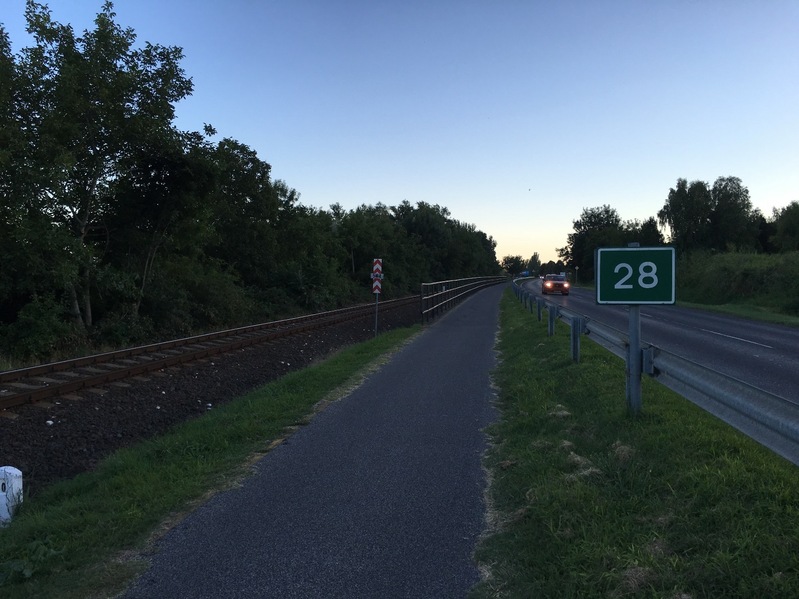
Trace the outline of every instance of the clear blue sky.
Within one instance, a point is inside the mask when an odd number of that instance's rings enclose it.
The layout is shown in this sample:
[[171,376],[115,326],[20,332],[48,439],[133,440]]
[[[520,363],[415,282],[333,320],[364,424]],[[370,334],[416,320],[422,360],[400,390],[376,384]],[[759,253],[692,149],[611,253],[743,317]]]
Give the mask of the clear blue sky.
[[[588,0],[582,1],[484,0],[116,0],[117,23],[135,30],[140,45],[146,41],[184,48],[184,70],[194,80],[194,95],[178,105],[178,128],[199,131],[208,122],[222,135],[249,145],[273,167],[273,176],[300,191],[302,204],[326,209],[336,202],[351,210],[361,204],[424,202],[448,207],[453,219],[472,224],[497,240],[497,256],[539,254],[544,261],[555,258],[583,209],[609,204],[626,220],[654,217],[679,177],[711,183],[719,176],[739,176],[765,216],[799,198],[799,3],[795,0]],[[54,19],[83,31],[101,8],[102,0],[49,0]],[[24,0],[0,0],[0,16],[16,52],[30,42],[24,33]]]

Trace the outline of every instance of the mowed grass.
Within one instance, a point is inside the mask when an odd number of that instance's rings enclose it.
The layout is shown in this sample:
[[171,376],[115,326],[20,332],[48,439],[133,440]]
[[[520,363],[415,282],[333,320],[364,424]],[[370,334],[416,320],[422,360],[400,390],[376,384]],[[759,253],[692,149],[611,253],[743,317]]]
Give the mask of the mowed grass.
[[493,446],[486,461],[491,478],[489,493],[491,529],[475,554],[486,577],[473,591],[473,597],[552,598],[628,597],[697,598],[799,598],[799,469],[652,380],[643,380],[643,413],[635,419],[626,411],[624,362],[584,338],[580,364],[570,360],[568,326],[559,322],[553,338],[548,338],[546,321],[540,323],[508,291],[502,301],[500,348],[501,363],[495,375],[501,419],[490,429]]
[[170,434],[115,453],[94,471],[53,486],[25,501],[8,528],[0,529],[0,596],[4,599],[29,598],[64,599],[84,599],[90,597],[111,597],[123,589],[133,576],[146,566],[136,555],[160,530],[164,530],[211,493],[237,484],[250,471],[248,467],[297,426],[303,425],[325,402],[336,399],[419,330],[418,326],[382,334],[373,340],[349,348],[312,367],[292,374],[174,429]]

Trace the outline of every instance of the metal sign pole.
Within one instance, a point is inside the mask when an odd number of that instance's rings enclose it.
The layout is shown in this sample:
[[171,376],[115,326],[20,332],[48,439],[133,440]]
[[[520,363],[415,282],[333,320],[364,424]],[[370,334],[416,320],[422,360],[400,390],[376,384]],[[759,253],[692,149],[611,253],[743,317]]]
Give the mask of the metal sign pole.
[[376,300],[375,307],[375,327],[374,331],[375,337],[377,336],[378,332],[378,311],[379,299],[379,295],[377,292],[375,295]]
[[618,304],[627,305],[629,310],[629,336],[626,365],[626,395],[628,410],[631,415],[639,415],[642,406],[641,391],[642,363],[640,305],[645,304],[675,304],[675,248],[661,246],[644,248],[634,242],[623,248],[598,248],[595,252],[597,284],[596,304]]
[[376,302],[375,305],[375,328],[374,335],[377,336],[378,332],[378,313],[379,297],[382,290],[383,269],[382,258],[375,258],[373,261],[373,268],[371,277],[372,279],[372,291],[375,295]]
[[628,331],[629,341],[626,372],[627,376],[626,387],[627,404],[629,413],[636,416],[640,413],[642,404],[641,391],[642,366],[640,305],[629,305],[629,327]]

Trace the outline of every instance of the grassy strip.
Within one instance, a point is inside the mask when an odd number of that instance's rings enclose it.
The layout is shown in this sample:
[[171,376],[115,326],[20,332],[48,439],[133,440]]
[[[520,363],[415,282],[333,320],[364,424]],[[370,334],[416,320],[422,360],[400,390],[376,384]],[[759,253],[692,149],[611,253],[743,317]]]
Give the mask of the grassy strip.
[[696,252],[688,256],[681,257],[677,265],[677,297],[684,300],[723,306],[741,304],[759,306],[772,312],[799,317],[799,252],[790,252],[778,254],[724,253],[720,254]]
[[249,472],[248,464],[262,455],[293,426],[306,423],[319,404],[339,396],[378,360],[418,331],[418,327],[385,333],[373,340],[347,349],[324,362],[294,373],[182,425],[169,434],[119,452],[103,462],[97,470],[49,488],[24,504],[9,527],[0,531],[0,594],[6,599],[38,597],[70,599],[109,596],[123,589],[129,578],[144,567],[142,561],[115,559],[124,550],[141,550],[156,529],[174,521],[210,492],[234,485]]
[[677,306],[693,308],[719,313],[731,315],[743,318],[787,326],[791,326],[795,327],[799,326],[799,317],[786,314],[779,313],[767,308],[761,306],[748,304],[734,304],[714,305],[694,303],[682,301],[678,301]]
[[658,597],[680,599],[707,597],[799,597],[799,479],[797,468],[650,379],[643,380],[643,414],[635,419],[626,413],[623,362],[595,344],[584,341],[580,365],[570,362],[568,328],[559,322],[555,336],[548,339],[546,323],[539,323],[507,292],[502,305],[500,348],[502,361],[496,374],[502,418],[491,429],[494,445],[488,459],[493,530],[483,541],[475,554],[488,576],[473,592],[473,597]]

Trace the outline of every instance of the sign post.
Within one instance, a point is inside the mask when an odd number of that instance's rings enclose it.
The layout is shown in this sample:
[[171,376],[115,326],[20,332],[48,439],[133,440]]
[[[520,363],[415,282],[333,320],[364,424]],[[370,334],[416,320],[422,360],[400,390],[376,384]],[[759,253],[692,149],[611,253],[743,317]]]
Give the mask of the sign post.
[[378,330],[378,313],[379,297],[382,291],[382,281],[383,277],[382,258],[375,258],[373,261],[373,267],[371,276],[372,282],[372,291],[376,298],[375,309],[375,337],[377,336]]
[[670,247],[650,247],[642,248],[636,243],[624,248],[601,248],[596,250],[596,303],[601,304],[624,304],[629,306],[628,349],[626,364],[626,398],[629,412],[636,416],[641,410],[641,380],[642,368],[640,306],[655,304],[675,304],[675,260],[674,249]]

